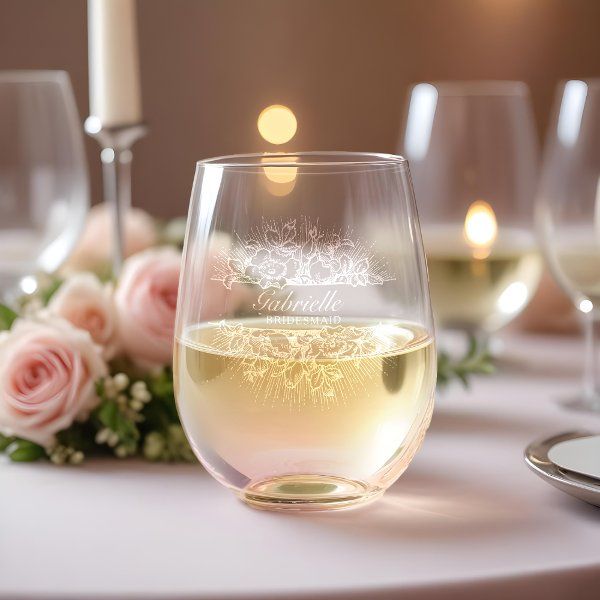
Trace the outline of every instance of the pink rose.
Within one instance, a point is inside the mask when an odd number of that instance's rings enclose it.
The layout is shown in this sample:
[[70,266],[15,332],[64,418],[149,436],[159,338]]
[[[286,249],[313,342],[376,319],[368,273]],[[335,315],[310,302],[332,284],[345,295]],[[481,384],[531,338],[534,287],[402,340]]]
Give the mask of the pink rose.
[[[120,344],[125,353],[140,367],[150,369],[166,365],[172,361],[173,343],[179,276],[181,265],[181,254],[173,248],[166,247],[148,250],[126,259],[115,294],[115,301],[118,317]],[[227,290],[220,281],[212,280],[218,254],[230,246],[231,240],[226,234],[217,233],[213,235],[208,259],[192,266],[198,269],[197,275],[193,272],[188,273],[188,278],[194,281],[203,278],[201,290],[202,302],[198,314],[199,320],[221,318],[225,310],[232,312],[248,299],[249,294],[245,286],[237,286],[234,291]]]
[[11,330],[0,334],[0,429],[7,435],[15,435],[48,447],[53,441],[56,433],[70,426],[76,418],[83,418],[98,402],[95,390],[95,381],[107,373],[107,368],[89,334],[60,319],[17,320]]
[[89,332],[94,342],[102,347],[103,357],[108,360],[115,356],[118,344],[117,317],[112,295],[112,286],[102,284],[96,276],[90,273],[79,273],[73,275],[66,280],[52,297],[48,305],[48,312],[68,320],[75,326]]
[[[90,212],[83,233],[65,266],[65,271],[100,270],[106,269],[110,263],[112,255],[112,217],[106,203],[94,206]],[[146,212],[138,208],[130,208],[125,215],[124,234],[125,241],[124,254],[127,257],[156,245],[158,238],[156,224],[153,218]]]
[[166,247],[148,250],[133,256],[125,261],[115,294],[115,303],[117,310],[120,341],[124,351],[135,363],[144,368],[151,368],[163,366],[171,361],[178,286],[181,261],[181,254],[173,248]]

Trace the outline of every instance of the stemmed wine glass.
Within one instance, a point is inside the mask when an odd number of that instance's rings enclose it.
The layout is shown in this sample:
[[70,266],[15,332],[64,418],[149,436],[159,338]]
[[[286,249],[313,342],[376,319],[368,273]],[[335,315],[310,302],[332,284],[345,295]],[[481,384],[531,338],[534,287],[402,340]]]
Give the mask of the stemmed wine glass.
[[558,90],[553,120],[548,134],[538,195],[537,213],[539,230],[549,265],[554,276],[580,312],[584,323],[586,344],[583,388],[578,397],[573,400],[572,406],[600,411],[600,370],[598,362],[600,327],[600,79],[571,80],[562,84]]
[[22,291],[29,292],[35,291],[36,282],[34,275],[40,272],[52,273],[65,261],[73,247],[83,226],[89,203],[89,193],[81,127],[68,75],[62,71],[0,71],[0,292],[6,302]]
[[439,326],[464,330],[485,336],[503,326],[521,312],[536,289],[541,272],[542,262],[537,252],[532,224],[538,161],[538,148],[528,90],[524,83],[507,81],[454,82],[420,83],[411,88],[406,122],[400,146],[411,165],[429,270],[430,285],[434,315]]
[[[259,508],[316,510],[348,507],[375,499],[401,475],[417,451],[430,420],[436,373],[436,361],[424,255],[407,163],[399,155],[332,153],[318,153],[238,155],[198,162],[189,213],[177,313],[174,376],[179,415],[194,451],[209,473],[251,505]],[[390,255],[370,234],[374,218],[401,250]],[[295,183],[284,197],[273,192],[272,181],[293,177]]]

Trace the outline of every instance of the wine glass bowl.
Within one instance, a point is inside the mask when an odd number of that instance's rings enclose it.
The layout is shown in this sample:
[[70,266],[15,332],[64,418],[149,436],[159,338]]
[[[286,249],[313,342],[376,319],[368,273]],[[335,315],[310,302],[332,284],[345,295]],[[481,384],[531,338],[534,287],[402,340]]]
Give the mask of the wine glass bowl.
[[[174,369],[177,403],[181,420],[196,455],[214,477],[256,508],[315,510],[350,507],[374,499],[395,481],[408,465],[421,442],[431,416],[436,364],[424,256],[406,161],[398,156],[348,153],[301,153],[292,155],[243,155],[199,162],[191,199],[178,304]],[[389,255],[371,234],[374,219],[397,241],[400,252]],[[275,181],[288,185],[293,174],[294,184],[283,197],[271,187]],[[218,308],[210,301],[218,294],[221,299]]]
[[537,223],[542,243],[551,272],[580,312],[586,330],[586,347],[583,390],[574,401],[575,406],[600,410],[600,374],[598,370],[597,348],[600,312],[600,79],[571,80],[559,85],[552,122],[548,133],[538,194],[537,211]]
[[498,81],[418,83],[410,90],[407,115],[401,146],[411,165],[429,270],[430,286],[434,315],[439,326],[489,334],[505,325],[523,310],[537,287],[542,267],[532,226],[538,155],[537,143],[527,86],[520,82]]
[[73,248],[83,226],[89,205],[89,194],[81,128],[68,75],[62,71],[0,71],[0,137],[2,141],[0,152],[0,289],[6,294],[18,287],[21,278],[41,272],[52,273],[64,262]]

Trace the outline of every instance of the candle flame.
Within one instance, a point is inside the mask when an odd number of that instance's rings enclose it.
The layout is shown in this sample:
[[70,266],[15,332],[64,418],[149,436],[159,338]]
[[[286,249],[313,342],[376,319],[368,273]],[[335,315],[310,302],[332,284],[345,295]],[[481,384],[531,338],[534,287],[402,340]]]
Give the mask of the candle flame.
[[477,200],[470,205],[466,215],[464,227],[464,237],[468,244],[472,247],[477,258],[484,258],[488,256],[492,245],[496,239],[498,231],[498,227],[495,214],[490,204],[482,200]]

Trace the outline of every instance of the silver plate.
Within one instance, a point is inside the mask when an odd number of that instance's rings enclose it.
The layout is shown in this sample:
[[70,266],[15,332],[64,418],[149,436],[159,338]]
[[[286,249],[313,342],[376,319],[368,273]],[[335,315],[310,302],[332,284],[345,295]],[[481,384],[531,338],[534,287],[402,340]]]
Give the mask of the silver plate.
[[551,485],[564,492],[590,504],[600,507],[600,481],[586,476],[562,469],[553,463],[548,457],[548,453],[551,447],[558,443],[577,438],[588,437],[595,434],[585,431],[575,431],[560,434],[531,444],[525,450],[525,461],[531,470]]

